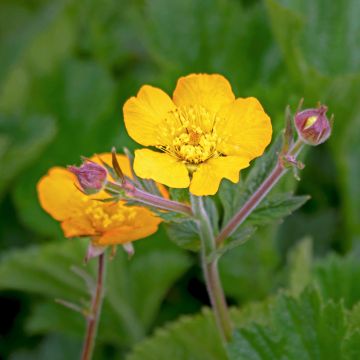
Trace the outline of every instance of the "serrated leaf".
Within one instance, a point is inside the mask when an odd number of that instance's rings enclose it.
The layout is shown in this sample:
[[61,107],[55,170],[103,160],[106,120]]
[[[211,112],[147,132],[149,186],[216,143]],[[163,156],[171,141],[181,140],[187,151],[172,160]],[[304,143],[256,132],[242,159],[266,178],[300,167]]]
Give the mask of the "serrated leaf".
[[344,354],[343,359],[346,360],[358,360],[360,356],[360,331],[358,328],[357,330],[353,332],[344,340],[343,347],[343,352]]
[[[172,223],[166,224],[167,233],[171,240],[180,247],[188,250],[197,251],[200,249],[200,241],[198,227],[194,221],[183,219],[186,221],[182,221],[177,223]],[[208,215],[211,224],[215,234],[217,234],[219,230],[219,217],[218,210],[215,203],[213,199],[209,197],[204,197],[204,206],[205,210]]]
[[[184,316],[175,322],[157,330],[151,338],[147,339],[135,346],[133,350],[126,360],[166,360],[170,359],[177,360],[191,359],[192,360],[226,360],[227,357],[219,336],[213,316],[210,310],[206,308],[199,314],[188,316]],[[239,326],[247,323],[255,319],[260,322],[265,318],[268,310],[268,302],[258,304],[252,304],[240,311],[234,308],[230,310],[230,315],[234,323]]]
[[180,223],[171,223],[165,225],[166,230],[169,237],[175,244],[182,248],[187,250],[198,251],[200,248],[200,241],[199,237],[198,228],[195,222],[191,220],[187,220],[189,221],[184,221]]
[[[44,303],[35,308],[27,324],[27,329],[36,333],[46,333],[50,331],[59,331],[64,333],[82,335],[85,324],[83,317],[79,314],[54,303],[55,297],[83,306],[90,301],[84,281],[71,270],[72,265],[83,266],[83,270],[94,276],[96,260],[91,260],[87,266],[82,265],[86,250],[86,240],[76,240],[43,245],[15,251],[2,255],[0,263],[0,289],[12,289],[39,294],[44,299]],[[128,260],[124,252],[119,251],[115,259],[107,262],[106,295],[104,301],[103,315],[100,323],[99,340],[112,343],[116,346],[129,344],[143,337],[151,325],[162,301],[171,285],[189,267],[189,260],[182,252],[171,250],[158,250],[154,248],[147,252],[138,251],[132,261]]]
[[232,236],[224,245],[217,249],[212,253],[208,256],[208,261],[210,262],[214,260],[215,259],[219,258],[223,255],[239,246],[243,245],[254,233],[256,229],[257,228],[248,226],[246,227],[241,227],[241,230],[236,231],[236,233],[232,235]]
[[260,185],[270,173],[276,164],[278,159],[278,154],[281,149],[282,143],[282,138],[280,135],[268,151],[264,155],[257,159],[251,167],[250,171],[244,180],[243,178],[238,184],[233,184],[228,181],[223,181],[219,190],[219,195],[224,211],[223,224],[226,224],[232,217],[242,206],[250,196]]
[[344,345],[347,341],[350,329],[346,321],[345,312],[341,303],[335,303],[331,301],[323,302],[315,290],[308,289],[297,299],[283,294],[274,302],[270,311],[271,317],[269,324],[252,324],[239,329],[229,350],[232,360],[261,360],[282,359],[293,360],[302,359],[306,360],[319,359],[336,359],[343,360],[347,359],[348,350],[344,351]]
[[317,261],[313,270],[313,281],[325,299],[331,299],[335,301],[339,301],[343,298],[344,303],[347,308],[351,308],[355,304],[360,301],[360,264],[358,256],[351,254],[345,257],[341,257],[333,254],[323,259]]
[[258,225],[265,225],[276,221],[278,222],[287,216],[291,214],[309,200],[310,196],[305,195],[299,196],[295,196],[290,193],[277,193],[270,195],[261,202],[257,208],[251,213],[246,221],[251,224]]

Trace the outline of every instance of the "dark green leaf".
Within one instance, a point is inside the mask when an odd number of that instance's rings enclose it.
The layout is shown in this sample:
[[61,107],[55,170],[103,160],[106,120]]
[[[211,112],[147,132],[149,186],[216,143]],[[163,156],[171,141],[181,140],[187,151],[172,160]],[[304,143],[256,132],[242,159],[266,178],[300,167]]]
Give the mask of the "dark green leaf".
[[[3,255],[0,264],[0,289],[12,289],[38,294],[47,301],[36,307],[30,318],[27,327],[29,331],[37,333],[46,333],[50,331],[59,331],[64,333],[82,335],[85,325],[85,321],[81,315],[54,302],[56,298],[65,300],[83,306],[83,300],[89,302],[89,296],[82,279],[71,270],[74,265],[93,276],[96,259],[92,260],[87,266],[82,265],[86,249],[86,240],[78,240],[55,243],[16,251]],[[100,340],[110,342],[117,346],[131,343],[142,338],[151,325],[162,301],[170,285],[189,267],[189,260],[184,254],[178,251],[162,250],[158,252],[154,247],[151,252],[137,253],[130,262],[123,251],[119,251],[115,259],[108,262],[106,289],[103,313],[101,320],[99,335]]]
[[55,137],[55,123],[54,118],[42,116],[3,116],[0,113],[0,161],[1,165],[0,174],[0,197],[5,188],[25,167],[30,165],[41,153],[45,147]]
[[259,225],[263,225],[277,221],[279,222],[284,218],[292,213],[299,208],[306,202],[311,198],[307,195],[299,196],[295,196],[290,193],[276,193],[270,195],[261,202],[257,208],[250,215],[247,220],[250,224]]
[[234,184],[228,181],[223,181],[219,191],[219,195],[224,211],[224,215],[223,224],[227,223],[232,217],[242,206],[246,201],[257,189],[270,173],[277,163],[278,158],[278,154],[281,149],[282,143],[282,138],[280,135],[278,138],[267,152],[261,157],[257,159],[251,167],[250,171],[244,180],[242,179],[238,184]]
[[196,223],[191,220],[187,220],[189,221],[184,221],[180,223],[171,223],[166,225],[166,230],[169,237],[174,243],[182,248],[189,250],[196,251],[200,250],[200,242],[198,230]]
[[[181,247],[185,249],[194,251],[198,251],[200,247],[200,241],[198,228],[195,222],[191,220],[186,220],[186,217],[185,220],[177,223],[170,223],[166,225],[167,232],[171,240],[176,244]],[[208,215],[210,221],[215,234],[219,233],[218,232],[219,220],[219,216],[217,208],[215,203],[213,199],[209,197],[204,197],[204,204],[205,210]]]
[[246,227],[242,227],[222,246],[209,255],[208,260],[210,262],[217,258],[219,258],[223,255],[225,254],[229,251],[236,248],[237,247],[244,244],[254,233],[256,229],[257,228],[248,226]]

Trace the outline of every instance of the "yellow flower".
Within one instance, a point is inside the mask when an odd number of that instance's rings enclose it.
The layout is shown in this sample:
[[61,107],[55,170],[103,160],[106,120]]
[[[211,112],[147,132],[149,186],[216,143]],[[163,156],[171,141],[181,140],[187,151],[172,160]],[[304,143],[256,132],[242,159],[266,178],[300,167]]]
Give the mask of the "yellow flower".
[[230,83],[221,75],[193,74],[178,80],[172,99],[160,89],[147,85],[143,86],[135,97],[130,98],[124,105],[124,120],[129,135],[136,141],[145,146],[152,146],[161,151],[145,149],[135,151],[134,171],[139,177],[153,180],[174,188],[183,188],[190,187],[190,192],[198,196],[215,194],[223,177],[235,183],[239,181],[239,171],[247,167],[251,160],[261,155],[271,140],[272,129],[270,120],[258,100],[252,97],[235,99]]
[[[157,231],[161,219],[157,217],[149,210],[145,208],[136,206],[126,207],[123,202],[102,202],[97,200],[109,198],[109,195],[103,191],[94,195],[88,196],[79,191],[76,176],[67,169],[59,167],[55,167],[49,170],[48,174],[41,178],[37,185],[38,194],[41,206],[54,218],[61,222],[61,226],[66,237],[74,237],[87,236],[91,237],[94,245],[103,246],[107,245],[122,244],[149,236]],[[130,165],[128,159],[123,155],[117,155],[118,161],[124,174],[131,177]],[[100,154],[98,157],[94,156],[91,160],[100,164],[99,158],[111,165],[111,154]]]

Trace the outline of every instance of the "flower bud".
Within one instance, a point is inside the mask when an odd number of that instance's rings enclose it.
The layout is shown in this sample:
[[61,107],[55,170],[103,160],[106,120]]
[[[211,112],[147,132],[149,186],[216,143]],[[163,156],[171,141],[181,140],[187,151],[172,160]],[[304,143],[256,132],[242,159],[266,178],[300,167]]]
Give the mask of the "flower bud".
[[82,190],[88,195],[98,193],[103,189],[106,184],[107,180],[107,172],[105,168],[98,164],[90,161],[85,161],[84,164],[79,167],[71,166],[68,167],[69,171],[76,175]]
[[299,136],[303,142],[308,144],[314,146],[318,145],[326,141],[329,137],[331,133],[331,126],[329,121],[326,115],[327,109],[326,105],[322,105],[316,109],[309,109],[299,112],[295,116],[295,125]]

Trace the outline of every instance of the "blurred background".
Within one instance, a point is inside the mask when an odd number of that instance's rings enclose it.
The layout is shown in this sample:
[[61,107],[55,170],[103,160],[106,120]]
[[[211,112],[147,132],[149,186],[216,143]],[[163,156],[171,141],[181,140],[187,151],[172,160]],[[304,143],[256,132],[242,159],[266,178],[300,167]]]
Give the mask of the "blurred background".
[[[313,107],[320,101],[328,105],[330,113],[336,114],[333,135],[326,144],[307,150],[303,160],[306,164],[299,182],[293,185],[297,194],[311,194],[311,200],[280,224],[265,226],[253,239],[223,258],[220,265],[225,289],[229,302],[234,305],[262,300],[287,284],[289,254],[297,243],[305,238],[312,244],[314,259],[322,259],[332,252],[342,255],[358,253],[360,239],[360,2],[356,0],[254,0],[83,0],[0,0],[0,9],[0,358],[7,359],[72,359],[78,356],[84,329],[83,316],[54,302],[55,298],[80,302],[88,298],[79,272],[90,269],[81,264],[87,240],[64,240],[58,224],[39,207],[35,186],[39,178],[55,165],[79,164],[81,157],[111,150],[111,146],[137,148],[123,129],[122,104],[145,83],[160,87],[171,94],[179,77],[194,72],[220,73],[229,79],[237,97],[256,96],[272,119],[275,137],[283,127],[285,106],[289,103],[294,112],[302,96],[306,107]],[[158,234],[135,244],[137,253],[130,263],[119,248],[117,259],[109,265],[106,303],[101,323],[96,358],[123,358],[134,346],[158,327],[183,315],[196,313],[208,302],[195,254],[178,248],[162,228]]]

